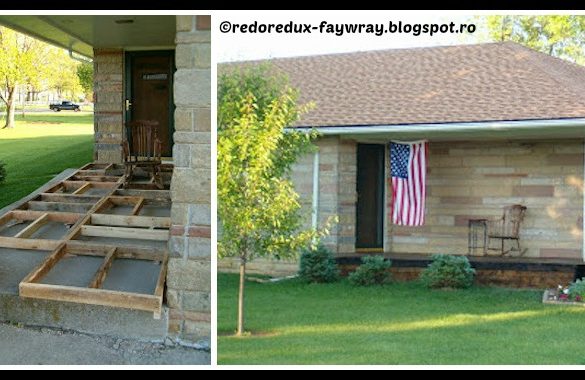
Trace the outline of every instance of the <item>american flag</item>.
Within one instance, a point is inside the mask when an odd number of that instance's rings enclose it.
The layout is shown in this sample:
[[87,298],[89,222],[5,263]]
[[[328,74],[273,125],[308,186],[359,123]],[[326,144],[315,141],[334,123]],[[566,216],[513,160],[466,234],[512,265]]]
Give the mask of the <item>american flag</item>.
[[392,191],[392,203],[391,208],[392,222],[397,225],[410,226],[424,226],[425,214],[426,176],[426,167],[428,152],[428,143],[424,141],[423,142],[405,143],[390,143],[390,159]]

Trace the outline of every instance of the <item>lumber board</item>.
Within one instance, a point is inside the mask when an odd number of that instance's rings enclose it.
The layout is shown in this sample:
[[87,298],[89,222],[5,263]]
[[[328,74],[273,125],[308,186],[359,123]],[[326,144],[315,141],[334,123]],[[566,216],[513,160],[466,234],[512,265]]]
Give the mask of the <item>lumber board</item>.
[[[167,272],[169,255],[165,255],[164,259],[162,261],[159,275],[155,289],[154,296],[162,300],[164,295],[164,291]],[[155,311],[153,317],[157,320],[161,318],[162,309]]]
[[75,195],[79,195],[82,194],[86,192],[92,187],[91,183],[87,182],[86,182],[82,185],[71,194]]
[[[123,246],[121,247],[117,247],[116,258],[125,259],[132,259],[150,261],[160,261],[164,259],[165,255],[168,255],[168,251],[150,247],[141,247]],[[75,255],[84,256],[104,257],[113,246],[106,245],[101,243],[88,242],[84,241],[82,242],[73,240],[67,242],[67,247],[68,253]]]
[[45,258],[45,260],[36,268],[25,277],[20,283],[32,283],[37,282],[49,272],[66,253],[66,243],[61,243],[54,251],[52,254]]
[[92,203],[73,203],[51,202],[34,201],[30,201],[28,204],[28,210],[37,211],[65,212],[72,213],[77,213],[86,214],[90,210],[93,205]]
[[58,222],[69,224],[73,224],[74,223],[81,218],[84,214],[77,213],[55,212],[49,212],[25,210],[15,210],[11,212],[14,219],[26,221],[35,220],[47,213],[49,221]]
[[49,214],[45,213],[44,214],[35,220],[25,228],[18,233],[13,237],[17,238],[28,238],[36,232],[43,226],[49,222],[48,215]]
[[100,267],[97,271],[94,277],[90,283],[88,287],[91,288],[97,289],[101,288],[109,270],[111,267],[115,258],[117,248],[112,248],[106,255]]
[[149,311],[155,313],[162,311],[162,298],[144,294],[114,291],[101,289],[96,289],[44,284],[25,282],[21,282],[19,286],[19,293],[20,297],[51,300],[63,302],[70,302],[94,305],[98,305],[136,310]]
[[148,200],[155,200],[170,201],[171,198],[170,191],[166,190],[149,190],[127,189],[118,189],[115,194],[117,196],[125,196],[140,197],[144,198]]
[[144,206],[145,202],[145,199],[143,198],[139,198],[138,202],[136,204],[131,213],[131,215],[136,216],[138,215]]
[[171,219],[167,217],[132,216],[123,215],[101,214],[91,214],[91,224],[94,225],[115,226],[122,227],[126,226],[131,227],[158,228],[164,228],[169,229],[171,226]]
[[60,193],[56,194],[52,193],[42,193],[35,201],[57,202],[66,203],[89,203],[94,204],[100,200],[101,200],[102,196],[96,195],[88,195]]
[[105,226],[83,225],[81,228],[81,234],[85,236],[118,238],[135,239],[147,240],[166,241],[169,239],[169,230],[155,230],[139,228],[133,228],[115,227]]
[[24,239],[12,237],[0,237],[0,247],[3,248],[20,249],[29,250],[52,251],[63,242],[58,240],[38,239]]
[[72,178],[77,181],[96,182],[108,182],[115,183],[119,182],[120,178],[120,177],[116,176],[98,175],[76,175]]

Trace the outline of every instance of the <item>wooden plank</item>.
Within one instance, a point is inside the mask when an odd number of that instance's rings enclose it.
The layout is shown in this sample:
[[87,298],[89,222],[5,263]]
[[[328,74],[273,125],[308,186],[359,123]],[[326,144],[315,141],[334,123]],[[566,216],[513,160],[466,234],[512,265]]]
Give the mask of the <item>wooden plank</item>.
[[44,193],[39,195],[39,199],[35,199],[35,201],[57,202],[66,203],[89,203],[94,204],[100,200],[101,200],[102,196],[96,195],[82,195],[71,193],[73,194],[56,194]]
[[87,182],[85,182],[85,183],[71,194],[75,195],[79,195],[82,194],[86,192],[92,187],[91,183]]
[[[144,247],[122,246],[121,247],[117,247],[116,258],[132,259],[152,261],[160,261],[164,259],[165,255],[169,255],[167,249],[160,249],[152,247]],[[101,243],[97,243],[84,241],[77,241],[73,240],[67,242],[68,253],[81,256],[88,256],[105,257],[109,250],[115,246],[106,245]]]
[[171,226],[171,219],[167,217],[130,216],[124,215],[97,214],[91,214],[91,224],[94,225],[117,226],[121,227],[128,226],[128,227],[163,228],[169,229]]
[[42,227],[49,222],[48,215],[49,214],[45,213],[43,215],[38,218],[14,236],[14,238],[27,238],[34,234],[36,232]]
[[111,196],[107,199],[111,202],[116,205],[133,205],[137,204],[141,199],[145,199],[140,197],[122,196]]
[[54,251],[51,255],[50,255],[35,269],[24,278],[20,283],[32,283],[37,282],[48,273],[67,252],[65,243],[61,243]]
[[169,241],[169,230],[155,230],[136,228],[113,227],[103,226],[83,225],[81,228],[81,234],[85,236],[118,238],[135,239],[147,240],[164,241]]
[[84,184],[87,183],[91,184],[93,188],[107,189],[111,189],[117,186],[117,184],[112,182],[97,182],[77,181],[67,181],[63,182],[66,186],[79,186]]
[[81,181],[96,182],[110,182],[115,183],[119,181],[120,177],[116,176],[88,175],[76,175],[72,178],[75,180]]
[[121,189],[117,190],[115,194],[121,196],[128,196],[141,197],[146,199],[165,200],[170,201],[171,198],[170,191],[166,190],[149,190],[127,189]]
[[12,219],[14,219],[14,211],[12,211],[0,216],[0,226],[3,225]]
[[19,286],[19,293],[20,297],[51,300],[63,302],[69,302],[94,305],[98,305],[144,311],[157,312],[161,309],[161,300],[153,295],[149,295],[134,293],[113,291],[109,290],[84,288],[55,285],[41,284],[37,283],[21,282]]
[[145,203],[145,199],[143,198],[139,198],[138,202],[133,209],[131,215],[136,216],[137,216],[142,209]]
[[52,251],[63,242],[58,240],[36,239],[25,239],[10,237],[0,237],[0,247],[4,248],[19,249],[31,250],[48,251]]
[[106,277],[108,272],[112,265],[116,255],[116,248],[112,248],[106,255],[100,267],[96,273],[93,279],[90,283],[88,287],[91,288],[97,289],[101,288]]
[[32,220],[36,220],[44,214],[48,214],[48,218],[50,221],[59,222],[67,224],[72,224],[78,221],[84,214],[74,213],[55,212],[51,212],[47,213],[42,211],[20,210],[16,210],[11,212],[15,219],[26,221]]
[[161,263],[161,267],[155,290],[154,296],[160,299],[161,308],[157,311],[154,312],[154,319],[160,319],[162,311],[162,303],[164,295],[164,288],[166,279],[168,263],[169,257],[167,253]]
[[73,213],[77,213],[86,214],[91,208],[94,205],[90,203],[73,203],[51,202],[34,201],[30,201],[28,204],[28,209],[34,211],[66,212]]

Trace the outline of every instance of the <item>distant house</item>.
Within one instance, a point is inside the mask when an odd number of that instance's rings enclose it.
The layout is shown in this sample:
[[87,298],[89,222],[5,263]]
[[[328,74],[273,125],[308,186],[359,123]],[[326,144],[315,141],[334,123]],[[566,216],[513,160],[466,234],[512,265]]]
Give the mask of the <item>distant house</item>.
[[[325,242],[340,257],[354,258],[374,252],[423,258],[433,253],[468,254],[468,219],[501,217],[505,205],[521,204],[528,208],[520,233],[525,257],[532,258],[532,263],[567,260],[583,264],[583,190],[585,119],[585,68],[532,50],[514,43],[487,44],[390,50],[277,59],[269,62],[289,75],[292,84],[301,91],[301,101],[313,101],[317,106],[296,125],[297,129],[317,129],[323,136],[318,140],[319,152],[303,158],[295,167],[293,178],[308,214],[322,222],[331,215],[338,215],[340,221]],[[392,140],[406,141],[429,140],[425,225],[420,227],[393,226],[389,217],[390,202],[388,144]]]

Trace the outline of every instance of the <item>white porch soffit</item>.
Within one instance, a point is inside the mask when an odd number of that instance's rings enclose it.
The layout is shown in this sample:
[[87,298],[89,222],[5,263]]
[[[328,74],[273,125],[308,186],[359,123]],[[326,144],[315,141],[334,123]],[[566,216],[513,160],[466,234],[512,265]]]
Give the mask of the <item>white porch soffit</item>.
[[496,139],[545,139],[568,138],[585,138],[585,118],[573,118],[571,119],[537,120],[507,121],[495,121],[459,123],[414,124],[394,125],[353,126],[325,127],[298,127],[290,129],[305,131],[316,130],[324,136],[337,135],[362,141],[390,138],[395,139],[426,139],[434,141]]
[[93,48],[174,48],[174,42],[176,34],[176,18],[172,15],[153,16],[149,15],[99,15],[93,16],[71,15],[24,16],[18,15],[0,15],[0,24],[17,31],[89,58],[93,58]]

